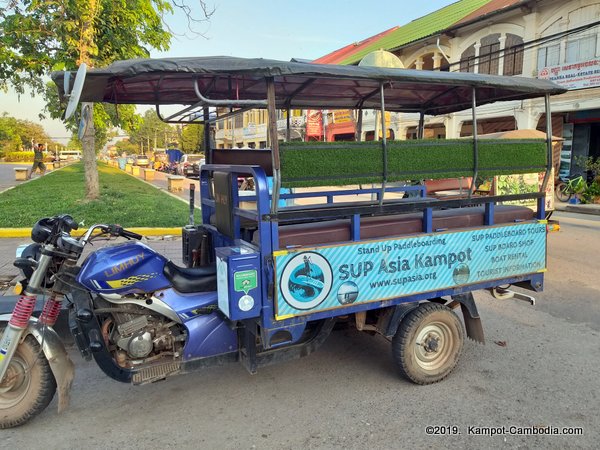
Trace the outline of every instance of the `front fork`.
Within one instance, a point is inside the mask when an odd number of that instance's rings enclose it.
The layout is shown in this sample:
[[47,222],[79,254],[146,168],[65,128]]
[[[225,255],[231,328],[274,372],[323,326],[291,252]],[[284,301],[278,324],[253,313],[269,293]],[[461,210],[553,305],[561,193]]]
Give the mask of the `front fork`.
[[[28,328],[29,322],[34,310],[37,298],[37,294],[41,292],[41,287],[45,278],[49,265],[52,259],[50,255],[42,254],[25,292],[18,300],[0,342],[0,381],[4,378],[10,362],[18,346],[24,331]],[[58,316],[63,298],[62,294],[52,293],[45,303],[40,321],[44,325],[49,326],[53,326]]]

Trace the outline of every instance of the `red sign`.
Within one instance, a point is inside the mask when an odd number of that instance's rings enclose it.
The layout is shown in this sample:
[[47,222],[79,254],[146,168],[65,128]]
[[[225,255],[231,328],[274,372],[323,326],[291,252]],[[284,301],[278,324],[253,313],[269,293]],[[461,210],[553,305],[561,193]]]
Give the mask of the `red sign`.
[[538,78],[552,81],[570,90],[580,89],[600,86],[600,60],[594,58],[594,60],[572,63],[549,67],[542,68],[538,73]]
[[321,137],[323,134],[323,125],[322,112],[319,110],[307,110],[306,131],[306,135],[307,139],[310,137]]

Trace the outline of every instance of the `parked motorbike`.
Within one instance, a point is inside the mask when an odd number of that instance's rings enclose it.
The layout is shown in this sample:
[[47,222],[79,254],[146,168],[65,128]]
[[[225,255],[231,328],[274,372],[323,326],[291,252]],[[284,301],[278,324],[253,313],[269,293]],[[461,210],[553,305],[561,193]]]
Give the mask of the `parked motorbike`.
[[[78,227],[70,215],[63,215],[39,220],[32,229],[33,244],[29,245],[14,263],[22,272],[24,290],[11,315],[0,315],[0,429],[22,425],[44,410],[58,391],[58,412],[67,407],[74,368],[61,340],[53,328],[64,302],[68,307],[70,330],[83,357],[88,360],[93,359],[105,374],[118,381],[145,384],[215,364],[237,360],[238,343],[236,330],[231,328],[217,312],[217,299],[215,266],[192,268],[179,267],[139,241],[143,237],[116,225],[97,224],[91,227],[78,239],[69,234]],[[82,259],[85,246],[97,239],[124,237],[127,241],[98,249]],[[36,319],[33,314],[37,298],[42,296],[46,299],[40,316]]]

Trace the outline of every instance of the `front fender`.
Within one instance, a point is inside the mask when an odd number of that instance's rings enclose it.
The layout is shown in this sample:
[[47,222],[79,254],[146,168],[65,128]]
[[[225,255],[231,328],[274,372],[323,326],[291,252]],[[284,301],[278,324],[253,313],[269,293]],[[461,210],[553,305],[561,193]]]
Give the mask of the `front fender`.
[[[56,332],[50,327],[45,327],[38,322],[37,318],[30,318],[28,327],[23,333],[22,338],[30,334],[39,342],[43,352],[49,364],[56,381],[58,394],[58,409],[59,413],[68,408],[71,385],[74,378],[74,365],[67,353],[62,341]],[[0,316],[0,322],[7,322],[11,319],[11,314],[4,314]]]

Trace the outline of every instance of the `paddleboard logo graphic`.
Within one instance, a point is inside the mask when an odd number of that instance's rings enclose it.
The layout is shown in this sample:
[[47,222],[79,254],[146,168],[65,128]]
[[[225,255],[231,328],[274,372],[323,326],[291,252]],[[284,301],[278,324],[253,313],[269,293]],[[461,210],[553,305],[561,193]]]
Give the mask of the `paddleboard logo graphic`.
[[286,265],[283,271],[280,281],[280,291],[284,300],[291,306],[296,309],[303,310],[309,310],[321,304],[327,297],[331,289],[333,276],[331,267],[328,261],[321,255],[315,252],[303,252],[294,256]]
[[459,284],[464,284],[468,282],[470,275],[470,269],[468,265],[464,264],[460,264],[454,269],[453,274],[453,279],[456,284],[461,285]]

